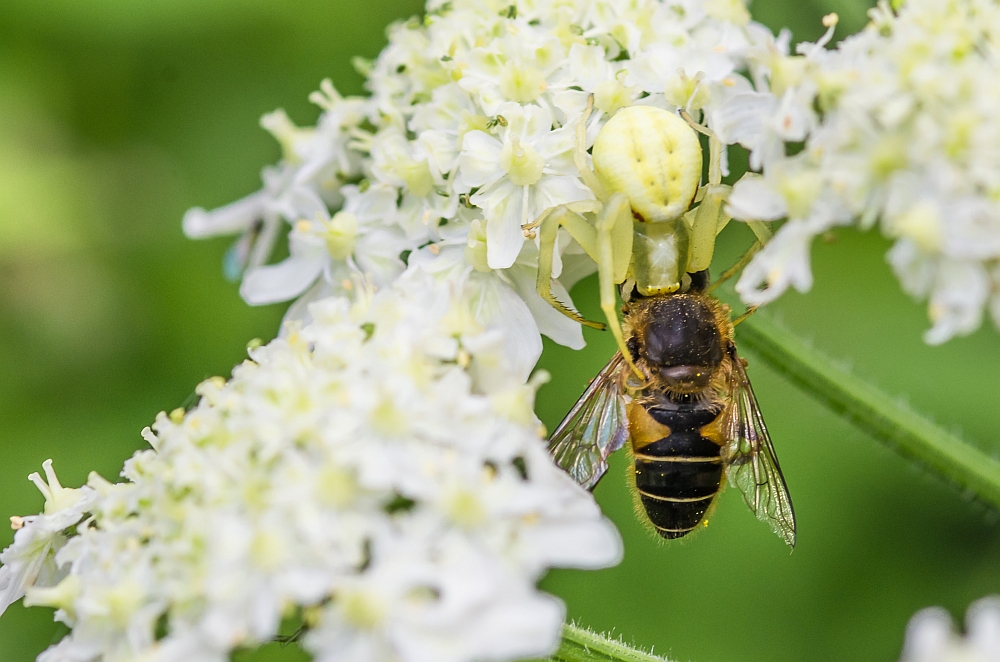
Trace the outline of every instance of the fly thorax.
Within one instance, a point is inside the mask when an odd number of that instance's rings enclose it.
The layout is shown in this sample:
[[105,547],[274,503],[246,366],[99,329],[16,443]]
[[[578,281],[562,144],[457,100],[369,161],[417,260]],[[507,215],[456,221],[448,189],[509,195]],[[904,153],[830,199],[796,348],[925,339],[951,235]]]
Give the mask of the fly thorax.
[[639,344],[641,357],[648,368],[668,390],[678,393],[695,393],[708,387],[724,356],[722,338],[712,309],[699,296],[674,295],[652,302],[647,322],[640,330]]

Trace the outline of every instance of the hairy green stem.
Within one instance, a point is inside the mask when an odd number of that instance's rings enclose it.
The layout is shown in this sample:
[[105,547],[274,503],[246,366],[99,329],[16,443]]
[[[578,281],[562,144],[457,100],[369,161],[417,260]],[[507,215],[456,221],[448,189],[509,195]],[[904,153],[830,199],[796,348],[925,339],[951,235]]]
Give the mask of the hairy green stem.
[[758,313],[739,326],[737,336],[741,348],[748,349],[793,383],[831,409],[894,450],[955,484],[961,489],[994,507],[1000,508],[1000,462],[948,432],[871,385],[843,370],[793,334]]
[[670,662],[664,658],[628,646],[620,641],[616,641],[577,626],[570,624],[564,626],[562,639],[559,649],[548,660],[552,662]]

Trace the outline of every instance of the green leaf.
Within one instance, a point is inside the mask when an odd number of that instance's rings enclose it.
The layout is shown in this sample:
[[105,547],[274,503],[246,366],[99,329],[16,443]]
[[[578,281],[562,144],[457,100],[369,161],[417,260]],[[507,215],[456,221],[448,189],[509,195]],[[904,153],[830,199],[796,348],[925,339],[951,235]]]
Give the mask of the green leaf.
[[748,349],[793,383],[836,413],[845,417],[858,427],[904,456],[945,479],[984,502],[1000,508],[1000,462],[945,430],[884,392],[845,371],[790,332],[758,313],[738,326],[737,338],[741,349]]

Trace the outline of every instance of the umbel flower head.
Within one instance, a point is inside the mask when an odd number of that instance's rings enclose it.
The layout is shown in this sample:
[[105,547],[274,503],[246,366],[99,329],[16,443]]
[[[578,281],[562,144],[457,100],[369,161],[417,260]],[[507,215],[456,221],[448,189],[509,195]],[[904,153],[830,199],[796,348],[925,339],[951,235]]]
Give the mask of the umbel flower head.
[[536,590],[535,583],[549,566],[599,568],[619,561],[621,540],[588,493],[550,462],[532,409],[534,392],[504,362],[501,334],[478,325],[467,290],[417,273],[378,293],[355,285],[353,298],[331,297],[312,305],[310,324],[291,323],[283,337],[254,349],[228,382],[216,377],[199,385],[200,402],[192,410],[163,414],[143,434],[153,449],[138,452],[124,465],[124,482],[112,484],[94,473],[82,489],[62,489],[48,462],[44,514],[21,519],[14,544],[1,555],[0,598],[4,607],[27,592],[26,604],[56,607],[56,618],[73,628],[65,638],[40,656],[41,662],[89,661],[224,662],[233,650],[273,640],[284,618],[295,617],[306,627],[301,642],[319,660],[434,662],[509,659],[545,654],[557,643],[564,615],[560,601]]
[[[189,210],[183,224],[191,238],[242,232],[226,263],[236,276],[245,265],[241,291],[248,303],[259,304],[298,298],[287,319],[300,319],[307,314],[306,302],[340,292],[352,273],[360,273],[381,288],[408,267],[417,265],[443,279],[462,277],[483,291],[482,299],[496,303],[480,315],[516,327],[522,341],[510,344],[521,365],[533,366],[541,347],[539,332],[575,349],[584,345],[580,325],[551,308],[536,292],[537,239],[526,239],[521,227],[552,206],[593,198],[573,159],[576,130],[592,94],[595,107],[585,126],[588,146],[615,111],[636,104],[688,112],[712,125],[714,111],[734,95],[750,91],[746,55],[771,36],[767,29],[750,21],[743,0],[610,0],[588,1],[430,0],[424,16],[391,26],[388,45],[375,61],[359,63],[370,97],[344,99],[327,80],[311,98],[324,110],[315,128],[297,128],[281,110],[261,120],[284,148],[282,163],[264,170],[264,189],[216,211]],[[563,230],[554,255],[552,293],[569,306],[568,289],[597,267]],[[272,245],[283,228],[289,232],[290,257],[277,264],[266,264]]]
[[[870,12],[871,22],[862,33],[844,40],[834,51],[824,48],[837,21],[834,14],[825,19],[830,31],[818,44],[799,44],[796,55],[790,55],[788,32],[747,54],[756,89],[734,96],[715,111],[715,126],[725,140],[750,148],[752,165],[763,170],[763,177],[744,179],[735,186],[730,201],[731,213],[744,220],[788,219],[784,226],[746,269],[736,288],[745,302],[756,306],[773,300],[790,286],[804,292],[812,283],[808,254],[812,238],[838,225],[854,224],[865,230],[876,225],[894,244],[887,257],[906,292],[929,301],[928,312],[932,325],[924,338],[933,345],[978,329],[985,308],[1000,327],[1000,103],[998,35],[1000,31],[1000,5],[990,0],[908,0],[890,5],[883,0]],[[785,146],[805,142],[800,152]]]

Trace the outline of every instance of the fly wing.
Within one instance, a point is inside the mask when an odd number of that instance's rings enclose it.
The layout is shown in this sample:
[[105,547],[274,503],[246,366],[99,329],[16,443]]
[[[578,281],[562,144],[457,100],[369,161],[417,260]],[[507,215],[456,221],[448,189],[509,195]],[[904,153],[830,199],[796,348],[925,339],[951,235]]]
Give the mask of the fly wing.
[[236,282],[240,280],[250,263],[252,253],[263,228],[263,222],[259,220],[250,225],[230,248],[226,252],[223,259],[224,277],[231,282]]
[[588,387],[550,437],[548,448],[555,462],[586,489],[593,489],[608,468],[607,459],[609,455],[623,446],[628,437],[628,426],[622,384],[622,368],[625,364],[621,354],[617,353],[605,367],[590,383]]
[[796,535],[793,507],[779,463],[742,360],[737,354],[733,344],[729,348],[729,356],[732,366],[729,384],[729,402],[723,429],[727,443],[723,451],[729,482],[740,490],[748,506],[760,520],[765,521],[790,547],[794,547]]

